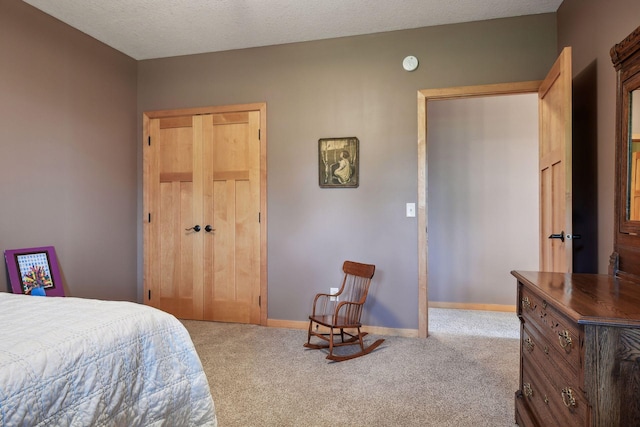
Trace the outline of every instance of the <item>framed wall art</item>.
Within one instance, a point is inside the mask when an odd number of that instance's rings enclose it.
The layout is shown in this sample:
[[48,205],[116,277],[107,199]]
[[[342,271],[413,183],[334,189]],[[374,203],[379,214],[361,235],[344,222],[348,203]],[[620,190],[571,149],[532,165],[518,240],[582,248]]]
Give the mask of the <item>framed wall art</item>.
[[340,138],[323,138],[318,141],[319,185],[323,188],[354,188],[359,186],[359,140],[355,137],[342,137]]
[[53,296],[64,296],[64,292],[56,255],[55,250],[53,246],[18,249],[5,251],[5,260],[13,293],[18,293],[31,295],[34,289],[38,289],[37,293],[40,294],[43,290],[46,295]]

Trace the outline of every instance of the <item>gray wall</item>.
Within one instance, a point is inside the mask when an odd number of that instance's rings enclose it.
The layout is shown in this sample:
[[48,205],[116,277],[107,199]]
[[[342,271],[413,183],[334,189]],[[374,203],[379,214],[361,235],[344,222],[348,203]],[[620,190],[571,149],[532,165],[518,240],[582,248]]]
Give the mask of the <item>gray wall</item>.
[[[609,52],[612,46],[618,43],[640,25],[640,3],[636,0],[617,0],[613,1],[589,0],[564,0],[557,13],[558,25],[558,48],[572,45],[573,55],[574,97],[592,100],[588,105],[574,105],[574,111],[585,107],[593,110],[583,114],[594,119],[583,124],[589,128],[586,138],[594,134],[597,153],[597,160],[592,174],[597,176],[597,196],[598,272],[607,273],[609,257],[613,250],[614,202],[615,110],[616,73],[612,65]],[[574,138],[574,147],[583,140]]]
[[[416,93],[418,89],[541,79],[556,57],[556,14],[552,14],[419,29],[340,39],[137,62],[17,0],[0,1],[0,124],[0,250],[49,244],[56,247],[69,295],[141,301],[142,288],[140,123],[142,111],[263,101],[268,103],[269,293],[269,317],[275,319],[304,320],[313,293],[335,286],[342,260],[349,258],[378,265],[369,323],[388,327],[417,328],[417,233],[415,220],[404,217],[405,203],[416,201],[417,182],[416,147]],[[324,137],[354,135],[361,139],[361,186],[354,190],[319,189],[317,179],[317,140]],[[421,58],[419,70],[409,74],[401,69],[402,58],[410,53]],[[7,289],[5,275],[1,275],[0,290]]]
[[465,99],[430,101],[427,109],[428,139],[428,266],[429,302],[444,302],[515,305],[517,288],[510,270],[537,270],[539,265],[538,93],[505,96],[477,97]]
[[[135,142],[139,139],[136,129],[136,61],[108,47],[18,0],[0,0],[0,250],[52,245],[56,248],[68,294],[88,297],[137,300],[136,196],[137,163]],[[5,268],[0,266],[0,292],[8,289]]]
[[[417,91],[421,89],[542,79],[556,57],[556,23],[554,14],[525,17],[418,29],[363,36],[145,61],[139,63],[138,90],[139,118],[143,111],[266,101],[267,105],[268,138],[268,274],[270,319],[302,320],[306,318],[313,294],[338,284],[342,260],[349,259],[376,264],[377,268],[367,323],[394,328],[417,328],[417,219],[405,217],[405,204],[417,200]],[[317,142],[320,137],[357,136],[360,140],[360,186],[356,189],[320,189],[318,185]],[[402,59],[411,53],[422,61],[417,71],[408,74],[401,67]]]
[[[640,3],[635,0],[565,0],[556,14],[428,28],[358,37],[227,52],[139,63],[17,0],[1,0],[0,9],[0,250],[49,244],[56,247],[68,291],[75,296],[137,300],[141,294],[141,259],[140,230],[141,200],[140,115],[145,110],[264,101],[268,102],[269,140],[269,256],[270,318],[303,320],[312,293],[334,285],[341,259],[350,258],[377,263],[375,305],[370,322],[382,326],[417,327],[417,243],[415,221],[404,217],[404,203],[416,200],[416,91],[420,89],[536,79],[542,78],[560,47],[573,45],[574,75],[579,91],[594,91],[592,135],[596,135],[597,153],[598,257],[598,270],[605,273],[612,248],[614,156],[615,76],[608,50],[639,25]],[[320,190],[317,186],[315,155],[318,137],[356,135],[362,142],[362,186],[356,190]],[[406,54],[418,55],[422,63],[416,72],[406,74],[399,65]],[[0,291],[7,289],[5,273],[0,275]]]

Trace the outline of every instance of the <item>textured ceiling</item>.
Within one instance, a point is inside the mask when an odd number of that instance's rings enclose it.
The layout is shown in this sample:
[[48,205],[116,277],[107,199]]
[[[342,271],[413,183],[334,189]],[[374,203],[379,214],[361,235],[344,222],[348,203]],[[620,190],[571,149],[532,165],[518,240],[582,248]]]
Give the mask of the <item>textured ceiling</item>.
[[447,24],[552,12],[556,12],[562,0],[23,0],[29,4],[122,52],[138,60],[245,48],[374,33]]

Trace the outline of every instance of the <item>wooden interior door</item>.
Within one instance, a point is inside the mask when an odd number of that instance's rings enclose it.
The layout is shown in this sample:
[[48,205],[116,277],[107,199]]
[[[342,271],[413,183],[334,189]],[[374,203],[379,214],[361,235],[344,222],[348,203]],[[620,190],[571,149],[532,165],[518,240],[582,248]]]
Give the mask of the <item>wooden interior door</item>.
[[571,272],[573,263],[572,250],[572,103],[572,82],[571,47],[565,47],[539,88],[539,135],[540,141],[539,156],[540,180],[540,271]]
[[155,307],[185,319],[201,319],[203,303],[201,296],[202,290],[202,280],[198,275],[198,263],[194,261],[201,250],[201,242],[197,233],[192,228],[196,223],[194,208],[197,209],[198,197],[194,198],[194,180],[201,171],[194,171],[194,130],[192,116],[163,118],[150,121],[150,136],[157,148],[149,151],[150,157],[145,167],[148,171],[147,194],[149,202],[149,244],[147,248],[149,259],[153,266],[149,271],[149,281],[153,284],[147,296],[151,298],[151,290],[154,295],[149,301]]
[[234,109],[188,110],[182,115],[175,111],[155,112],[161,117],[145,117],[145,132],[148,136],[144,152],[144,193],[146,220],[144,231],[145,273],[145,302],[180,318],[262,324],[266,322],[266,288],[264,279],[266,243],[264,205],[266,156],[261,155],[265,147],[260,128],[264,125],[264,107],[251,109],[254,103]]
[[205,175],[204,190],[205,221],[213,230],[206,233],[204,251],[205,267],[204,272],[204,316],[205,320],[228,321],[242,323],[258,323],[260,316],[259,304],[260,290],[259,278],[260,242],[260,143],[259,138],[260,112],[225,113],[201,116],[203,128],[203,155]]

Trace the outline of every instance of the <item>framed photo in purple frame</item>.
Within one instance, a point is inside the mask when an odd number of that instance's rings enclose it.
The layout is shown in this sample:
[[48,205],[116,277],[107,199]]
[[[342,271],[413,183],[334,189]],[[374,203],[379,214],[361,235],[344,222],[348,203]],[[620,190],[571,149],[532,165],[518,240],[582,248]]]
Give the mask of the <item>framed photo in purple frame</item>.
[[64,296],[64,291],[55,250],[53,246],[45,246],[47,247],[25,248],[5,251],[5,259],[13,294],[14,293],[30,295],[33,288],[42,288],[47,296]]

